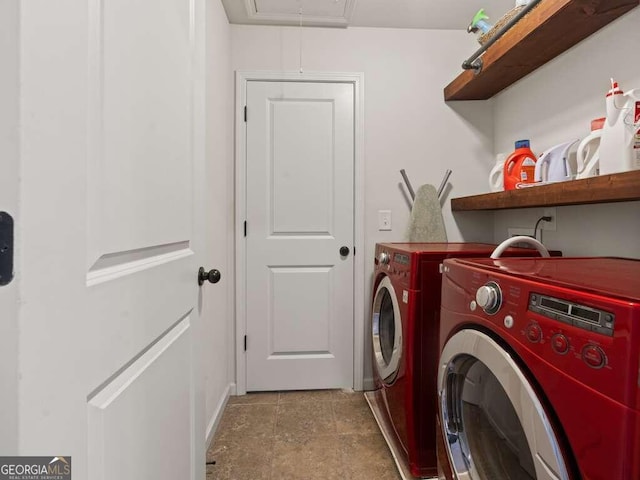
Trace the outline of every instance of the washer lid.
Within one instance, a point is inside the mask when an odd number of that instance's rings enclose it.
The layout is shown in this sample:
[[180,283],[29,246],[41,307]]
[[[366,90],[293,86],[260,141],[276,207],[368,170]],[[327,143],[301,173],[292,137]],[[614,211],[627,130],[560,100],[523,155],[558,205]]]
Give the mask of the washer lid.
[[[426,256],[432,254],[439,258],[460,255],[468,256],[472,255],[485,256],[489,256],[498,245],[493,244],[483,243],[460,242],[420,243],[422,242],[408,243],[381,243],[377,244],[379,248],[389,250],[400,251],[408,253],[414,253]],[[538,256],[536,249],[517,247],[510,247],[505,251],[511,255],[521,254],[526,256],[533,255]]]
[[587,257],[581,258],[554,257],[550,258],[516,258],[482,259],[457,259],[449,261],[503,274],[513,275],[533,281],[565,287],[611,297],[616,297],[626,301],[640,303],[640,260],[609,257]]

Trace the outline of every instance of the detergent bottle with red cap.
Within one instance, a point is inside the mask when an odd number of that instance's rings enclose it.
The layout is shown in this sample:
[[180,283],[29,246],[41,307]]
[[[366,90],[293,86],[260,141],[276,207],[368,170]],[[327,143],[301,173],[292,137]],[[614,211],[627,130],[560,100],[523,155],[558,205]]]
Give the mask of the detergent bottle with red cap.
[[504,164],[504,190],[509,190],[526,187],[535,182],[534,175],[537,158],[530,148],[530,144],[529,140],[519,140],[515,142],[515,151],[509,155]]

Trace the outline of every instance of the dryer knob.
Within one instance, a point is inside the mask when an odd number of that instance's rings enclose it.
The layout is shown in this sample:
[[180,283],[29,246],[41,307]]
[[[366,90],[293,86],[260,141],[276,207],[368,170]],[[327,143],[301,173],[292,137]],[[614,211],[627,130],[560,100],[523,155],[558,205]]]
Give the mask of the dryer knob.
[[379,256],[379,262],[384,265],[388,265],[390,262],[390,255],[386,252],[381,252]]
[[495,314],[499,309],[501,305],[501,292],[499,286],[493,282],[489,282],[477,290],[476,295],[476,302],[487,314]]

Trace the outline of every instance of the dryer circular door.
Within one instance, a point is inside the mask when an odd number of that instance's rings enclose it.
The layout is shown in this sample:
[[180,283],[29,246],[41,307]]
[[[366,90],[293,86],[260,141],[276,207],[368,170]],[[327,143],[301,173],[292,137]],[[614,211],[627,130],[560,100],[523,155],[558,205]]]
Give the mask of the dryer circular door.
[[402,322],[398,300],[395,290],[389,277],[385,276],[379,284],[374,297],[372,319],[372,331],[373,349],[375,360],[375,365],[379,378],[386,383],[392,383],[396,376],[400,365],[400,360],[402,353]]
[[449,463],[457,478],[476,480],[518,479],[523,480],[569,480],[570,476],[557,439],[545,410],[530,383],[508,352],[486,334],[475,330],[465,329],[455,334],[447,341],[440,358],[438,377],[439,412]]

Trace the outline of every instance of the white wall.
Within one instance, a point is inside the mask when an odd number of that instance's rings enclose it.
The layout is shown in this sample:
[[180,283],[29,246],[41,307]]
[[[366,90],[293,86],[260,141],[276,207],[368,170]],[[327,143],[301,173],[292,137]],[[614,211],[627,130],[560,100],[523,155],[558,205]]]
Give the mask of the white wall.
[[[19,51],[19,0],[8,0],[0,2],[0,59],[2,59],[2,74],[0,74],[0,211],[9,212],[17,222],[19,151],[18,147],[19,89],[18,83],[19,73],[18,57]],[[17,389],[18,361],[18,317],[18,280],[14,281],[8,285],[0,288],[0,455],[17,455],[18,399]],[[15,227],[19,229],[19,221]]]
[[[443,89],[459,72],[462,59],[475,48],[467,32],[368,28],[331,29],[323,28],[304,28],[302,34],[297,27],[265,27],[232,25],[232,70],[253,70],[298,72],[300,67],[300,47],[302,43],[302,67],[305,72],[364,72],[365,241],[366,289],[367,316],[368,318],[375,242],[403,240],[410,209],[401,185],[400,169],[405,168],[415,189],[426,183],[439,185],[446,169],[452,169],[451,184],[443,209],[449,240],[492,241],[492,214],[459,215],[453,218],[448,201],[450,197],[483,192],[486,172],[493,164],[492,102],[470,102],[448,105],[443,102]],[[392,232],[379,232],[377,226],[377,213],[379,209],[392,210]],[[365,387],[370,376],[369,351],[365,351]]]
[[[640,42],[640,8],[636,8],[500,94],[494,100],[495,152],[512,152],[514,139],[530,138],[534,152],[539,153],[551,146],[570,139],[583,138],[589,134],[590,120],[605,115],[605,95],[610,85],[609,78],[614,77],[625,91],[640,87],[640,69],[637,61]],[[640,258],[640,202],[619,203],[562,207],[557,208],[557,232],[544,232],[543,240],[549,247],[563,250],[565,255],[612,255]],[[495,241],[500,241],[507,237],[507,227],[531,227],[542,214],[542,208],[495,212]]]
[[205,324],[204,357],[206,417],[208,421],[207,435],[210,439],[231,389],[234,376],[234,309],[233,292],[234,278],[233,248],[234,217],[233,202],[233,78],[230,66],[230,28],[220,0],[207,0],[206,40],[207,50],[206,83],[207,94],[206,105],[206,162],[205,221],[206,228],[205,269],[217,268],[222,274],[221,282],[214,284],[205,284],[202,317]]

